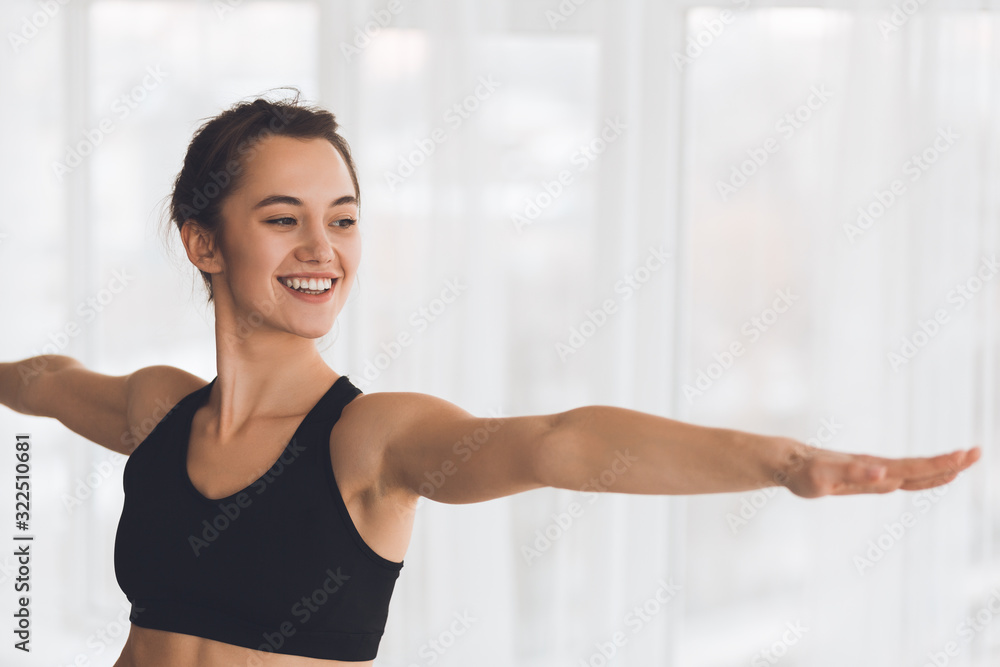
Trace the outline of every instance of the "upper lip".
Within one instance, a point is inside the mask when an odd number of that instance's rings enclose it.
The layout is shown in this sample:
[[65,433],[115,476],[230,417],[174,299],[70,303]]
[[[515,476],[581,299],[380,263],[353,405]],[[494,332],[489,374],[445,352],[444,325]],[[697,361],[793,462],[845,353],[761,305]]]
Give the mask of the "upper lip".
[[280,278],[295,278],[316,279],[325,278],[336,279],[341,277],[331,272],[320,272],[316,273],[296,273],[278,276]]

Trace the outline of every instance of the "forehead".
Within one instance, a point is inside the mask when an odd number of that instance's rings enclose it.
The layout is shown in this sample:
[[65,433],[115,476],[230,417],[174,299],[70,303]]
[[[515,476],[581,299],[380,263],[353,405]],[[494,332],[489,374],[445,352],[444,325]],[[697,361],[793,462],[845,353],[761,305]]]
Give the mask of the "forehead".
[[302,139],[283,136],[269,136],[257,142],[249,156],[245,159],[240,190],[247,194],[257,194],[263,190],[281,190],[283,194],[306,194],[311,190],[319,190],[323,196],[333,195],[356,194],[347,164],[338,150],[328,140],[321,138]]

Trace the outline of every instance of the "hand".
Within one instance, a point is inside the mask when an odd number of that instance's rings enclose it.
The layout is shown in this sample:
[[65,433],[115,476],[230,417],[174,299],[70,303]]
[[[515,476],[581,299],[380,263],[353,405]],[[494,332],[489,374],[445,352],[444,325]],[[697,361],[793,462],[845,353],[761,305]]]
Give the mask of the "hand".
[[784,470],[775,473],[775,480],[796,495],[806,498],[813,498],[828,495],[844,495],[866,493],[886,493],[897,490],[921,490],[948,483],[980,458],[982,450],[978,446],[932,457],[901,458],[897,459],[836,452],[806,445],[792,440],[791,452]]

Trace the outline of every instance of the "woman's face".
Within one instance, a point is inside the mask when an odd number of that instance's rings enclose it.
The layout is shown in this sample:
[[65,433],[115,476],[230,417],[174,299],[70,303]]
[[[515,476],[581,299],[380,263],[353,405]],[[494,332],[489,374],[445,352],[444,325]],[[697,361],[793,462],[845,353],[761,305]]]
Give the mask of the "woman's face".
[[[273,135],[260,141],[245,159],[241,186],[230,194],[221,206],[222,222],[217,241],[221,256],[222,271],[212,276],[214,297],[217,307],[224,304],[249,327],[269,325],[308,338],[318,338],[328,332],[347,299],[360,262],[361,244],[355,188],[347,165],[337,149],[327,139],[300,139]],[[302,294],[284,283],[292,277],[306,278],[315,275],[332,279],[332,286],[321,295]]]

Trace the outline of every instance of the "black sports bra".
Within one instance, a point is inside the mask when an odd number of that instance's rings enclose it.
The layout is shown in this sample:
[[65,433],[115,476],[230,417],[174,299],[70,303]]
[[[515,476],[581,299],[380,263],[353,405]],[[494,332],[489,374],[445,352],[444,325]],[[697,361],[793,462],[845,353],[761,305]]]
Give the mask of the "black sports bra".
[[184,397],[167,413],[126,462],[123,475],[125,500],[117,531],[114,555],[116,578],[131,604],[130,621],[139,626],[198,636],[262,651],[344,661],[367,661],[376,657],[395,583],[403,564],[381,557],[366,544],[351,519],[333,475],[329,446],[330,433],[345,405],[362,392],[342,374],[306,416],[270,470],[241,491],[220,499],[208,499],[193,486],[187,472],[187,451],[194,412],[205,403],[216,380]]

